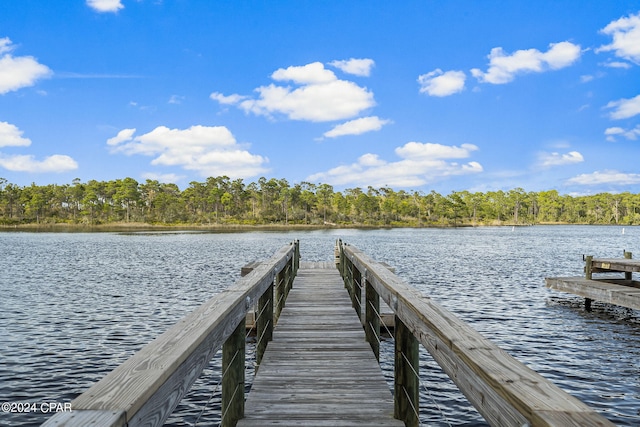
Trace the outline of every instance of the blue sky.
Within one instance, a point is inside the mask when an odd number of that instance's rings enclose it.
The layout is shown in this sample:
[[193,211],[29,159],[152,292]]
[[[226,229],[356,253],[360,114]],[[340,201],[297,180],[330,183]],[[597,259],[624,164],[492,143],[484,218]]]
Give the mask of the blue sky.
[[287,179],[291,184],[307,181],[332,184],[336,190],[367,186],[439,192],[508,190],[519,186],[530,192],[555,189],[564,194],[640,191],[640,5],[637,1],[328,1],[80,0],[13,0],[0,3],[0,177],[19,185],[69,184],[74,178],[104,180],[128,177],[177,183],[182,189],[209,176],[225,175],[251,182],[262,176]]

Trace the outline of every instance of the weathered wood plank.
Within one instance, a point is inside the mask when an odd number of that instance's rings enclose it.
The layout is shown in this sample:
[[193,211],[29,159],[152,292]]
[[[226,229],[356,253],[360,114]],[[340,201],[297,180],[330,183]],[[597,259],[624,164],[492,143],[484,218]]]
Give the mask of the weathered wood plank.
[[[550,289],[574,294],[597,301],[635,309],[640,309],[640,288],[624,284],[618,284],[611,280],[602,279],[590,280],[580,277],[560,277],[556,278],[545,278],[546,286]],[[619,283],[624,283],[624,280],[620,280]]]
[[640,272],[640,259],[630,259],[600,258],[592,258],[592,267],[594,272]]
[[516,360],[451,313],[421,294],[354,246],[344,245],[344,252],[358,270],[367,271],[367,279],[386,303],[390,306],[487,421],[493,425],[522,425],[527,424],[540,426],[614,426],[610,422],[576,398],[568,394],[532,370]]
[[403,426],[402,422],[393,419],[393,407],[391,394],[375,358],[364,338],[364,332],[357,315],[354,311],[334,263],[325,263],[328,268],[303,262],[273,335],[273,340],[269,343],[245,406],[245,418],[239,421],[238,427],[281,425],[294,426]]
[[122,411],[107,411],[85,410],[72,410],[74,411],[61,413],[56,416],[48,419],[41,427],[66,427],[89,426],[112,427],[117,427],[125,425],[126,421],[126,414]]

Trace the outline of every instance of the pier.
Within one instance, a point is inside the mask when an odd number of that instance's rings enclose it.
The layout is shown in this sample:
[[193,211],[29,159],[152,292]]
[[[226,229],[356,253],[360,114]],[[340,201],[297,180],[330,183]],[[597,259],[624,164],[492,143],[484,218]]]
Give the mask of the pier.
[[366,342],[363,328],[356,315],[339,273],[333,263],[308,263],[302,262],[294,286],[287,299],[271,341],[268,345],[245,405],[244,418],[237,423],[238,427],[252,427],[284,425],[309,426],[369,426],[374,419],[376,426],[405,426],[402,422],[393,418],[394,409],[392,396],[370,347]]
[[[624,251],[622,259],[606,258],[595,258],[591,256],[585,256],[584,277],[568,277],[546,278],[545,283],[548,288],[559,291],[574,294],[585,298],[585,310],[591,310],[592,301],[596,301],[634,309],[640,309],[640,282],[633,279],[633,272],[640,272],[640,260],[634,260],[631,253]],[[606,274],[599,277],[594,277],[594,273],[599,274]],[[617,277],[609,273],[618,273]]]
[[[281,248],[268,260],[254,264],[235,284],[203,304],[71,402],[72,411],[54,415],[43,426],[161,426],[215,354],[222,350],[221,426],[350,426],[369,425],[413,427],[419,425],[420,387],[418,348],[422,344],[491,426],[614,426],[607,419],[512,357],[461,320],[398,277],[384,264],[373,259],[356,248],[339,241],[336,245],[336,260],[331,262],[301,262],[298,241]],[[381,335],[381,308],[385,303],[394,314],[393,336],[395,360],[393,386],[388,386],[378,365]],[[256,308],[256,374],[250,392],[245,396],[245,333],[247,313]]]

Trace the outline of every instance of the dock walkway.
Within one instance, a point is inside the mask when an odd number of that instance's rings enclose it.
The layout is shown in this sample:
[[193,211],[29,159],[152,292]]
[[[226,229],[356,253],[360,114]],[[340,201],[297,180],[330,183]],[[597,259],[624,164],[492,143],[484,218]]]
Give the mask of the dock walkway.
[[244,417],[236,425],[243,427],[286,425],[291,426],[404,426],[403,422],[393,418],[394,407],[391,393],[369,344],[365,340],[365,334],[344,287],[344,283],[333,263],[318,263],[302,262],[295,281],[263,358],[245,405]]

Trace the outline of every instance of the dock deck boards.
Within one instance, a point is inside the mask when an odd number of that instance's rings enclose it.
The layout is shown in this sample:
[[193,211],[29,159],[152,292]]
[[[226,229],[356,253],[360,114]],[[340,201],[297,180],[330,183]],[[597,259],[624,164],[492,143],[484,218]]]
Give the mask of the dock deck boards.
[[245,417],[238,422],[238,427],[271,426],[280,425],[295,426],[404,426],[403,422],[393,418],[393,402],[391,393],[370,347],[366,341],[363,329],[352,306],[338,271],[333,263],[307,263],[303,262],[273,334],[273,339],[268,345],[245,405]]
[[[574,294],[597,301],[635,309],[640,309],[640,288],[624,284],[618,284],[613,280],[605,281],[601,279],[595,280],[591,280],[580,277],[559,277],[557,278],[546,278],[546,286],[551,289]],[[621,279],[619,283],[625,283]]]

